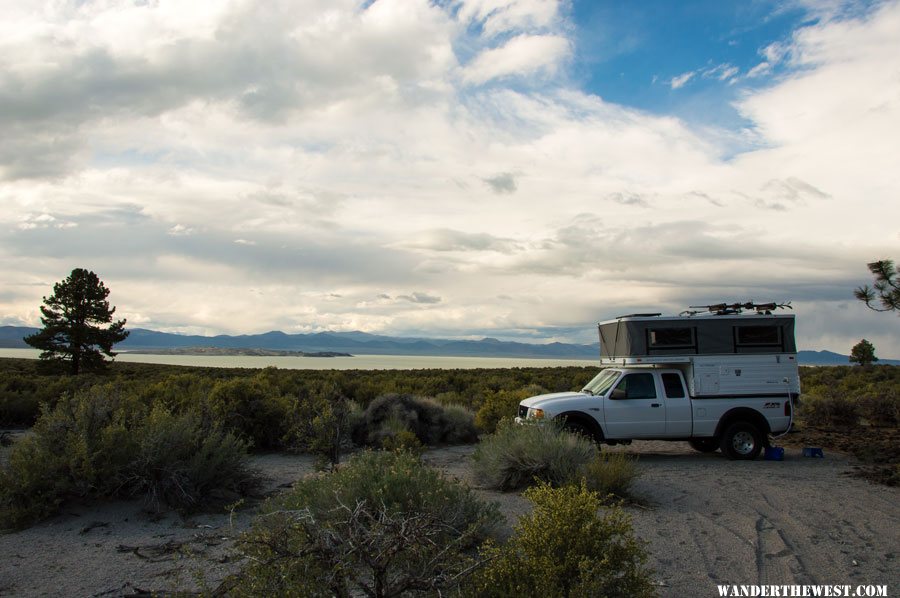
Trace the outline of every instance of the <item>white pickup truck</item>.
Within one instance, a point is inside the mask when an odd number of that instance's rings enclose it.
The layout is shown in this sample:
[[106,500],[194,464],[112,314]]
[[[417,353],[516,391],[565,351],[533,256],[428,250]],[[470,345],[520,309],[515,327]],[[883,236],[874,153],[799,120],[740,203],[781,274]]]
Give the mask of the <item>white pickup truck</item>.
[[655,314],[625,316],[600,324],[601,362],[606,367],[579,392],[556,393],[527,398],[520,403],[517,420],[558,420],[568,429],[609,444],[628,443],[635,439],[686,440],[698,451],[711,452],[719,449],[731,459],[754,459],[767,444],[769,435],[786,432],[792,421],[793,402],[799,397],[799,377],[793,331],[793,315],[735,314],[662,318]]

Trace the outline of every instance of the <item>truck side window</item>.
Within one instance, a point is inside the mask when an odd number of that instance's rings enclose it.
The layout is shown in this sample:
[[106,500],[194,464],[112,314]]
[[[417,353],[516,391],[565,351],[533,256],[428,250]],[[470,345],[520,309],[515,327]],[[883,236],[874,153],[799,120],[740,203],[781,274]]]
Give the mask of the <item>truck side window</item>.
[[646,373],[627,374],[620,382],[616,388],[620,390],[625,390],[627,399],[652,399],[656,398],[656,392],[653,374]]
[[662,373],[662,380],[665,392],[667,398],[684,398],[685,396],[684,388],[682,383],[680,375],[673,373]]

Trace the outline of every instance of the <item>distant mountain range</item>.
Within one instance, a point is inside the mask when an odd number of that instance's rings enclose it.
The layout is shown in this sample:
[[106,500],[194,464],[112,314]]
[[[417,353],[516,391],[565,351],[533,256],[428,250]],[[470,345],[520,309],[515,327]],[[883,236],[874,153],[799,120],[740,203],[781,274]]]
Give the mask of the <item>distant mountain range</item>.
[[[502,341],[492,338],[477,340],[460,340],[382,336],[359,332],[325,332],[310,334],[288,334],[276,331],[253,335],[220,335],[216,336],[182,335],[135,328],[126,340],[116,345],[116,351],[132,351],[205,347],[228,349],[261,349],[278,351],[323,352],[338,352],[359,355],[399,355],[536,358],[593,360],[599,358],[599,344],[582,344],[552,343],[538,344]],[[828,351],[805,351],[798,352],[799,362],[804,365],[849,365],[848,356]],[[38,330],[34,327],[0,326],[0,348],[28,348],[21,338]],[[900,360],[884,360],[877,363],[900,365]]]

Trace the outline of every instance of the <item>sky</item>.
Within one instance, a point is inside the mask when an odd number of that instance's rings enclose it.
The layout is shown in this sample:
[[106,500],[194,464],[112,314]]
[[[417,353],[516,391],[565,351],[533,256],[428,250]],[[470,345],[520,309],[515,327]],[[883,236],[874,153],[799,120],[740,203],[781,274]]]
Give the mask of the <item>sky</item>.
[[110,300],[131,327],[197,334],[360,330],[379,334],[551,342],[596,342],[596,322],[635,311],[676,314],[691,305],[741,301],[792,301],[800,348],[846,352],[863,337],[884,357],[900,357],[900,318],[871,311],[853,298],[852,289],[872,281],[866,263],[900,256],[900,1],[798,0],[641,0],[373,0],[0,1],[0,325],[39,325],[41,299],[76,266],[95,271],[111,290]]

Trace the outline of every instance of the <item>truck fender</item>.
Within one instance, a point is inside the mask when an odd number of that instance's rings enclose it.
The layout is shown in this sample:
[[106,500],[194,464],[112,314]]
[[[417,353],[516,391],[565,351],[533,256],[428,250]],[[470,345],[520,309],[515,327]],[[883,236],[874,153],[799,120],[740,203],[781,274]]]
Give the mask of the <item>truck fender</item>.
[[765,436],[769,435],[771,431],[768,421],[763,414],[756,410],[749,407],[736,407],[726,412],[720,419],[715,431],[714,436],[719,437],[730,424],[739,421],[744,421],[756,425]]
[[585,413],[578,411],[571,411],[559,414],[554,419],[555,421],[564,422],[568,421],[580,423],[590,429],[596,441],[599,442],[605,438],[604,432],[601,426],[596,419]]

